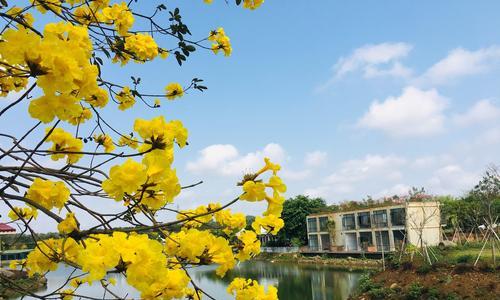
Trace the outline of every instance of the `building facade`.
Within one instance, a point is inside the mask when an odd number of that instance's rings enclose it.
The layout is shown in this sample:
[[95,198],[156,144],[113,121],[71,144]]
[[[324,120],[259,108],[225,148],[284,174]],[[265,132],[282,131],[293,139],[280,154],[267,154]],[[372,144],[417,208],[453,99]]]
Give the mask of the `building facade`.
[[339,252],[371,252],[392,251],[401,248],[403,244],[412,244],[419,247],[424,245],[431,246],[438,245],[441,240],[439,203],[434,201],[424,201],[422,202],[409,202],[387,206],[339,212],[318,213],[307,216],[308,245],[310,251]]

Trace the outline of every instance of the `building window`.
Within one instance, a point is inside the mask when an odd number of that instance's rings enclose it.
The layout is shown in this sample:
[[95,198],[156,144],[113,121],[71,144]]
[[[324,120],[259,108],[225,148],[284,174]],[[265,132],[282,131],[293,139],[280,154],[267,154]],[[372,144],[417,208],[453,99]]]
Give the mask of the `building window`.
[[396,250],[400,250],[403,249],[405,242],[406,236],[406,232],[403,230],[395,230],[393,231],[394,245]]
[[367,251],[368,249],[368,247],[373,246],[372,233],[373,232],[361,232],[359,233],[359,237],[360,245],[362,250]]
[[318,232],[317,223],[317,218],[308,218],[307,220],[308,232]]
[[329,231],[328,230],[328,217],[319,217],[319,221],[320,231],[323,232]]
[[395,208],[397,209],[392,209],[390,210],[391,218],[391,222],[392,226],[404,226],[405,224],[405,209],[403,208]]
[[358,224],[359,228],[371,228],[370,212],[362,212],[360,213],[358,213]]
[[322,250],[330,250],[330,235],[328,234],[321,234],[321,240]]
[[309,241],[309,246],[310,250],[314,251],[318,251],[319,249],[318,235],[314,234],[310,234],[308,239]]
[[387,212],[388,211],[384,210],[373,211],[373,222],[376,228],[377,227],[387,227],[388,223],[387,216]]
[[377,251],[388,251],[390,250],[390,246],[389,237],[388,231],[378,231],[376,232],[375,233],[376,239]]
[[343,230],[351,230],[355,229],[355,219],[354,214],[347,214],[343,216],[342,221],[343,226]]

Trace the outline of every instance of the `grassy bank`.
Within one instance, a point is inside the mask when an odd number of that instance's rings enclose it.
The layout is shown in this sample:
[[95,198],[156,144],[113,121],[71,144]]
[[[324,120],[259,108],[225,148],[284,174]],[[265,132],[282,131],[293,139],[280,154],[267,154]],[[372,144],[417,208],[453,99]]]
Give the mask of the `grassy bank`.
[[382,264],[380,260],[367,259],[353,258],[333,258],[325,256],[304,256],[298,253],[262,253],[254,259],[267,261],[272,262],[285,262],[303,264],[315,264],[326,265],[334,267],[341,269],[358,270],[372,270],[381,268]]
[[424,300],[487,299],[500,299],[500,266],[493,264],[491,252],[484,252],[478,264],[473,266],[482,245],[467,245],[444,249],[431,249],[437,259],[431,265],[421,256],[404,256],[400,259],[396,255],[391,257],[386,261],[387,269],[383,271],[369,272],[363,276],[359,286],[358,293],[351,299],[366,300],[391,299],[412,300]]

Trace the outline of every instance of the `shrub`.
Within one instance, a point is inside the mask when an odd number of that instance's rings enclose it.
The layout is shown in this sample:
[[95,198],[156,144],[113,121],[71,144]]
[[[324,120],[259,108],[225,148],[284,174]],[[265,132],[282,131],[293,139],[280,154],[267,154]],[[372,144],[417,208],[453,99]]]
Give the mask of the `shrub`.
[[404,270],[412,270],[413,268],[413,263],[410,261],[406,261],[402,263],[401,264],[401,269]]
[[418,283],[415,283],[411,284],[408,290],[406,295],[406,299],[411,300],[416,300],[420,298],[423,295],[424,291],[424,287]]
[[494,271],[494,267],[488,263],[483,261],[481,261],[478,265],[478,270],[482,272],[492,272]]
[[472,271],[474,268],[475,267],[471,264],[465,263],[460,263],[455,266],[454,271],[455,274],[461,274]]
[[430,265],[425,264],[420,266],[416,269],[416,273],[422,275],[423,275],[427,274],[433,270],[433,267]]
[[390,292],[390,290],[386,289],[382,287],[383,288],[377,288],[373,289],[366,293],[369,295],[371,299],[376,300],[385,300]]
[[360,292],[368,292],[375,289],[379,289],[382,287],[378,284],[373,282],[371,278],[371,274],[369,273],[364,273],[360,278],[359,284],[359,288],[358,288]]
[[457,259],[455,259],[457,263],[469,263],[473,261],[473,256],[468,254],[466,255],[461,255],[457,257],[455,258]]

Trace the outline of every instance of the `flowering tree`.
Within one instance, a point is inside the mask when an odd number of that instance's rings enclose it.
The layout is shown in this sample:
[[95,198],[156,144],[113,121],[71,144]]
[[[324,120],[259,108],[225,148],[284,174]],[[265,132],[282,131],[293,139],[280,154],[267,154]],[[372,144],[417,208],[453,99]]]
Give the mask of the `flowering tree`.
[[[230,40],[222,28],[208,31],[204,37],[194,39],[178,8],[172,9],[163,4],[148,10],[138,5],[139,1],[117,2],[106,0],[40,0],[22,1],[0,0],[2,22],[0,46],[0,94],[8,99],[0,104],[0,120],[13,111],[13,107],[26,105],[29,118],[19,120],[24,124],[34,124],[23,135],[9,133],[18,126],[2,124],[0,135],[0,204],[10,209],[9,217],[22,229],[22,234],[29,234],[38,243],[26,260],[17,262],[17,267],[24,269],[31,275],[54,271],[62,264],[82,270],[82,274],[67,277],[67,286],[38,295],[28,291],[20,291],[38,298],[92,298],[78,293],[80,285],[91,284],[100,286],[105,294],[119,298],[124,296],[113,290],[113,281],[105,276],[110,272],[118,272],[126,276],[127,282],[141,293],[141,298],[178,298],[199,299],[204,295],[213,300],[189,275],[189,269],[201,265],[215,264],[217,275],[222,276],[239,261],[244,261],[259,253],[260,245],[257,235],[261,233],[276,234],[284,224],[280,218],[286,187],[277,175],[281,167],[266,159],[261,170],[245,175],[239,184],[243,193],[227,203],[211,203],[192,209],[175,209],[173,203],[180,191],[198,184],[181,185],[172,166],[175,151],[188,145],[188,131],[179,120],[166,120],[162,115],[149,120],[136,118],[127,132],[120,132],[112,121],[103,117],[103,110],[133,110],[135,105],[144,105],[152,109],[159,107],[161,97],[171,100],[181,97],[188,91],[202,91],[206,89],[201,79],[196,78],[184,84],[168,83],[163,91],[144,91],[140,89],[140,78],[132,77],[132,85],[110,79],[101,68],[107,64],[122,64],[152,63],[159,59],[175,59],[180,66],[198,49],[229,56],[232,51]],[[228,292],[240,299],[277,299],[277,291],[274,287],[264,288],[255,281],[237,278],[228,286]],[[238,201],[268,201],[267,210],[252,223],[253,230],[246,230],[245,214],[232,212],[229,207]],[[41,240],[31,223],[41,214],[46,215],[58,228],[61,238]],[[111,213],[102,211],[100,201],[116,201],[122,204],[121,208]],[[236,4],[252,10],[260,6],[264,0],[236,0]],[[45,157],[66,163],[63,168],[50,167]],[[84,227],[80,222],[83,218],[92,219],[95,225]],[[176,216],[166,221],[159,213],[167,211]],[[162,24],[157,18],[167,14],[168,24]],[[18,286],[3,277],[0,284]]]

